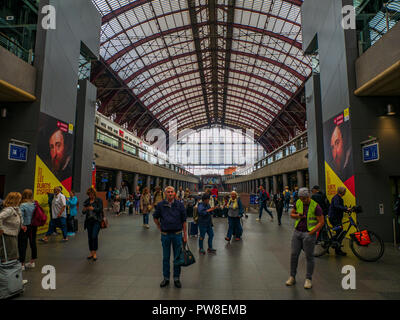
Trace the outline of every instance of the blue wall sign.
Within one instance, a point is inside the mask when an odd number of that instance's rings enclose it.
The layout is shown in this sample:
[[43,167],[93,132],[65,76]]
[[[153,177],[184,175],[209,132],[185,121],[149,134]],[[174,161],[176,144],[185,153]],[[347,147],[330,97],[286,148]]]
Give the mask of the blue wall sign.
[[362,147],[363,157],[363,162],[369,162],[378,161],[379,159],[379,144],[377,143],[372,143],[374,144],[367,145]]
[[9,148],[8,159],[14,161],[19,161],[26,162],[27,160],[28,148],[27,146],[23,146],[11,143],[9,143]]

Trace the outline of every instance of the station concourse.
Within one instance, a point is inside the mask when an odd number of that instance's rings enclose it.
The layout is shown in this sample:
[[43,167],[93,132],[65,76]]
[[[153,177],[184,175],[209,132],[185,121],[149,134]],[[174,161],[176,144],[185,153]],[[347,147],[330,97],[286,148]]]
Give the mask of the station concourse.
[[[15,299],[178,300],[298,300],[400,300],[400,208],[400,117],[400,0],[184,0],[180,1],[166,0],[5,0],[0,7],[0,154],[0,197],[2,206],[8,207],[7,195],[29,189],[49,219],[37,231],[37,257],[34,268],[24,269],[25,293]],[[298,213],[316,185],[329,201],[324,214],[324,224],[334,227],[327,215],[329,206],[336,205],[339,194],[346,208],[363,208],[350,214],[357,224],[374,232],[384,242],[384,253],[376,262],[358,260],[349,246],[353,238],[347,234],[343,242],[346,256],[340,256],[331,248],[330,253],[315,259],[312,290],[303,289],[307,260],[301,253],[298,268],[298,285],[285,286],[289,274],[295,224],[291,210]],[[188,237],[188,243],[197,262],[181,271],[182,288],[160,288],[163,272],[160,232],[153,218],[158,203],[149,206],[149,221],[141,220],[148,207],[137,200],[148,190],[152,204],[159,188],[163,191],[173,186],[189,222],[182,224],[183,236],[195,222],[187,203],[193,199],[196,206],[208,190],[217,196],[210,198],[219,210],[212,219],[215,255],[200,255],[198,237]],[[84,207],[90,188],[94,188],[110,227],[100,230],[97,260],[86,260],[88,248]],[[54,189],[59,187],[65,198],[77,198],[76,231],[68,224],[68,241],[57,224],[58,234],[50,235],[47,243],[40,241],[57,217],[52,215]],[[43,290],[41,269],[48,264],[57,271],[57,289]],[[243,236],[235,235],[228,243],[225,238],[235,210],[240,211]],[[343,288],[343,266],[355,267],[358,287],[350,291]],[[279,225],[277,201],[288,193],[289,211],[284,210]],[[259,210],[264,192],[269,195],[265,205],[274,218]],[[73,220],[69,203],[65,222]],[[240,207],[232,197],[233,190],[239,195]],[[308,219],[304,233],[312,229]],[[117,195],[118,209],[113,205]],[[27,262],[31,256],[28,245]]]

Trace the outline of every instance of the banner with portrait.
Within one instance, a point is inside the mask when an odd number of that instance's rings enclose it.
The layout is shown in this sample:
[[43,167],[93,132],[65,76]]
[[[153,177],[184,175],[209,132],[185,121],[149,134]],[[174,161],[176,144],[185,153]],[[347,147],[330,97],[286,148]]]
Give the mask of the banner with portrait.
[[349,107],[342,112],[325,122],[323,126],[324,137],[325,165],[326,191],[327,198],[331,201],[333,197],[337,194],[337,187],[346,187],[346,192],[343,197],[344,203],[347,207],[356,205],[354,172],[353,161],[353,151],[351,131],[351,125]]
[[67,198],[72,187],[73,146],[74,139],[73,132],[73,125],[69,124],[41,112],[39,122],[39,129],[38,150],[36,158],[35,180],[34,193],[34,199],[37,200],[44,210],[48,217],[46,225],[38,229],[38,233],[42,233],[47,231],[50,218],[50,207],[54,188],[58,186],[62,186],[62,192]]

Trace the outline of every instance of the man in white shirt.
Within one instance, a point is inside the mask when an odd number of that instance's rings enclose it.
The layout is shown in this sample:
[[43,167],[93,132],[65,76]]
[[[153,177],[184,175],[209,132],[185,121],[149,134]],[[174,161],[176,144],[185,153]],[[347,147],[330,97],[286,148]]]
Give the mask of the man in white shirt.
[[61,187],[54,187],[54,197],[52,201],[52,216],[49,224],[49,228],[44,238],[39,239],[44,242],[48,242],[48,236],[52,235],[56,231],[56,227],[60,227],[62,229],[63,237],[63,241],[68,241],[67,234],[67,229],[66,220],[67,216],[66,211],[66,200],[65,196],[61,192]]

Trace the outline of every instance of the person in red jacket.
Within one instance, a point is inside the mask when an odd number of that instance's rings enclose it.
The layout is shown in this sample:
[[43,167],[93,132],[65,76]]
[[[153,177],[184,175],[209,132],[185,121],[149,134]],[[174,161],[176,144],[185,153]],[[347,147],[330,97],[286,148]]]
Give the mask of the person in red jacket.
[[215,195],[218,200],[218,190],[216,186],[217,185],[214,185],[211,191],[211,195]]

